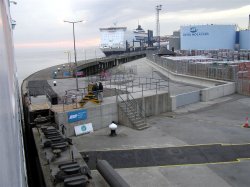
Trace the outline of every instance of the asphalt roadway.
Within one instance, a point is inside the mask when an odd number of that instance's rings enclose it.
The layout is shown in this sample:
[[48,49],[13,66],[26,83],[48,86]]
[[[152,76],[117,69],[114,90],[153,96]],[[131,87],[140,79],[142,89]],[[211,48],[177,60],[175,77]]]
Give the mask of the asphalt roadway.
[[[214,186],[223,187],[235,186],[245,187],[250,186],[250,161],[247,159],[250,158],[250,128],[242,128],[247,114],[250,108],[250,98],[238,95],[233,95],[218,99],[213,101],[194,104],[188,106],[184,108],[179,109],[172,113],[165,113],[158,116],[151,117],[147,120],[150,128],[142,131],[138,131],[122,126],[118,126],[117,137],[110,137],[108,128],[99,130],[87,135],[76,137],[72,140],[80,152],[87,152],[90,156],[97,151],[99,156],[91,156],[89,166],[94,168],[93,163],[97,157],[100,159],[107,159],[124,179],[132,186],[139,187],[148,186],[157,186],[162,187],[166,186],[191,187],[206,187]],[[92,170],[93,176],[98,179],[96,185],[103,186],[103,180],[96,170]]]

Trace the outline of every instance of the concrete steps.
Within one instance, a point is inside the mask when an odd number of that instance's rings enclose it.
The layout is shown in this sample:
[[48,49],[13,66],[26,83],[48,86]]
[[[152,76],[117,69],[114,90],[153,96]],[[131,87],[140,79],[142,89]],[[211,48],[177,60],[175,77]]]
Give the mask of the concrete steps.
[[149,128],[148,124],[144,123],[142,124],[136,124],[135,127],[137,130],[143,130],[147,128]]
[[145,129],[149,127],[147,123],[146,124],[145,120],[139,112],[138,114],[138,111],[133,107],[131,103],[127,102],[128,103],[122,102],[118,104],[120,105],[119,106],[126,115],[127,117],[131,122],[135,129],[140,130],[141,130]]

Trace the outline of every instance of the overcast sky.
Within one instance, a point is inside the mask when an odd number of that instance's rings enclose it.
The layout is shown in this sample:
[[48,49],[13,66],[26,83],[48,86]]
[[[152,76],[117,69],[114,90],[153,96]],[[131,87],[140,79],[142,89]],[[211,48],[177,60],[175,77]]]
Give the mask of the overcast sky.
[[104,27],[113,26],[113,22],[117,22],[117,26],[125,26],[131,30],[137,27],[138,21],[146,31],[149,29],[155,31],[156,25],[155,6],[161,3],[162,9],[160,12],[160,17],[161,35],[167,35],[180,28],[181,25],[198,24],[236,24],[241,28],[247,28],[248,22],[248,16],[250,13],[250,0],[21,0],[17,0],[17,5],[11,5],[11,9],[12,17],[17,23],[14,33],[15,48],[62,48],[72,47],[72,24],[64,23],[63,20],[85,20],[85,23],[78,23],[75,27],[76,33],[77,47],[99,46],[100,38],[99,28]]

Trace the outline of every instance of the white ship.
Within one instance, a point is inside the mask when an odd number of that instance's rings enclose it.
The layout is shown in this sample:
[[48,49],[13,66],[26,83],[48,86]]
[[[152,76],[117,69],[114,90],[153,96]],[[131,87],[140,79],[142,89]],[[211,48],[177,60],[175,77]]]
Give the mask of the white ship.
[[106,56],[109,56],[115,54],[121,54],[126,52],[137,51],[144,49],[146,47],[148,40],[148,33],[144,31],[140,25],[138,25],[138,28],[132,31],[128,30],[127,31],[127,27],[116,27],[100,28],[101,36],[101,41],[100,48]]
[[27,181],[25,161],[23,141],[22,127],[21,116],[21,107],[20,105],[18,85],[16,74],[16,67],[14,59],[14,54],[12,36],[12,26],[13,21],[11,18],[9,10],[10,1],[6,0],[0,0],[0,85],[1,87],[0,98],[0,148],[1,152],[0,157],[0,187],[22,187],[27,186]]

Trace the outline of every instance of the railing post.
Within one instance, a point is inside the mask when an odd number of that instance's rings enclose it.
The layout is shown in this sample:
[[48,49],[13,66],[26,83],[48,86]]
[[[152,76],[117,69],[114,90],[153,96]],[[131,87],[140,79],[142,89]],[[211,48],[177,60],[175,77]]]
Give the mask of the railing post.
[[170,80],[168,76],[168,94],[170,98]]
[[127,86],[126,89],[127,100],[128,102],[128,95]]
[[143,83],[142,85],[142,99],[143,97]]
[[132,81],[132,94],[133,92],[133,79]]
[[139,78],[139,88],[140,86],[140,76]]
[[65,98],[64,96],[63,103],[63,113],[65,111],[64,108]]
[[157,81],[156,83],[156,95],[157,93]]
[[139,117],[138,107],[137,103],[135,107],[136,107],[135,120],[137,116]]
[[115,89],[116,99],[116,103],[118,103],[118,94],[116,88]]

